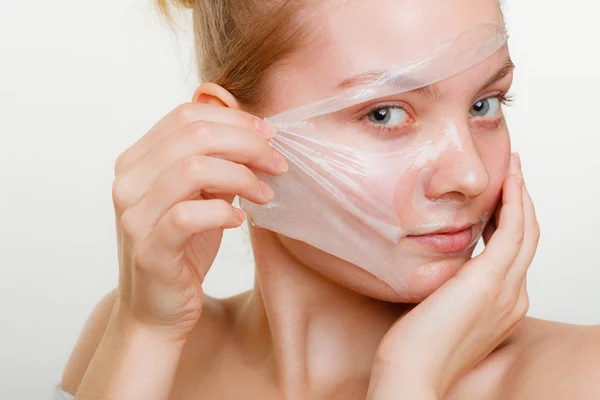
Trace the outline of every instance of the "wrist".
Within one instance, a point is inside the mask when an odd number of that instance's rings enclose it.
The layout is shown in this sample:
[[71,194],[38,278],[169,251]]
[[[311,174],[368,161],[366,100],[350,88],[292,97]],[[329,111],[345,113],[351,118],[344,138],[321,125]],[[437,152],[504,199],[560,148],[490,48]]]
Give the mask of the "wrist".
[[370,383],[367,400],[442,400],[433,388],[426,386],[415,385],[414,382],[407,382],[400,380],[396,380],[383,383],[383,382],[374,385]]
[[150,319],[139,315],[139,312],[135,312],[134,309],[117,300],[111,316],[110,326],[112,324],[124,340],[142,340],[146,342],[153,342],[174,348],[183,347],[191,332],[191,329],[181,329],[176,326],[172,326],[155,322]]
[[184,346],[186,340],[175,340],[161,330],[141,323],[116,307],[111,315],[111,319],[99,346],[76,394],[76,399],[138,399],[155,400],[168,398],[176,373]]
[[431,400],[440,400],[444,397],[440,396],[434,385],[416,375],[414,370],[409,368],[402,370],[384,365],[376,364],[373,368],[368,391],[367,400],[402,400],[406,399]]

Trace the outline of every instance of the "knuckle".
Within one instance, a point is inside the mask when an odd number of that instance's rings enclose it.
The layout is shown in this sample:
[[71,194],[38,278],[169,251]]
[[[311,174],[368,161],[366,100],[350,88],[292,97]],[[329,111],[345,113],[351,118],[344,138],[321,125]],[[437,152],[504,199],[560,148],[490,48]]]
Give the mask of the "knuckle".
[[254,172],[252,172],[249,168],[245,167],[247,166],[239,165],[244,181],[244,186],[245,184],[246,189],[251,190],[258,189],[258,179]]
[[393,364],[395,354],[394,350],[394,346],[390,345],[387,341],[383,340],[380,344],[376,352],[374,359],[374,364],[380,366],[385,367],[389,366]]
[[114,175],[116,176],[121,172],[124,167],[126,160],[126,153],[124,152],[119,155],[115,161],[114,166]]
[[518,307],[515,308],[516,312],[516,318],[519,320],[525,318],[529,310],[529,300],[523,300],[523,301],[519,303]]
[[252,157],[255,158],[262,156],[271,154],[272,148],[266,140],[262,140],[259,136],[253,135],[247,135],[242,139],[246,142],[247,150]]
[[248,156],[249,156],[251,161],[249,164],[252,164],[258,162],[268,165],[272,165],[275,161],[274,154],[277,151],[271,147],[268,142],[259,138],[254,136],[249,135],[247,136],[248,144],[246,147]]
[[137,235],[137,231],[136,226],[135,219],[131,211],[125,211],[122,215],[119,220],[119,224],[123,232],[130,238],[135,238]]
[[515,321],[519,321],[523,319],[527,314],[529,310],[530,302],[529,304],[529,299],[527,295],[518,298],[511,310],[511,318],[515,320]]
[[374,366],[379,367],[383,369],[390,368],[388,367],[392,364],[390,358],[390,357],[385,355],[380,352],[378,352],[375,356],[374,362]]
[[192,156],[185,158],[182,162],[182,170],[181,172],[183,177],[186,181],[199,182],[201,181],[205,172],[206,159],[201,156]]
[[256,132],[257,130],[256,123],[257,117],[247,113],[243,113],[243,126],[247,129],[252,132]]
[[517,295],[515,290],[509,289],[499,297],[498,302],[498,306],[507,314],[513,310],[518,299],[518,295]]
[[145,269],[149,267],[148,262],[148,252],[143,243],[138,243],[133,246],[132,251],[132,260],[135,267],[141,269]]
[[112,187],[112,194],[113,202],[116,208],[122,209],[128,206],[128,202],[127,183],[122,177],[118,177],[114,179]]
[[233,215],[233,210],[231,205],[227,202],[221,199],[217,199],[215,203],[215,207],[214,212],[217,217],[218,223],[221,228],[225,227]]
[[526,294],[521,297],[521,298],[519,302],[519,316],[520,318],[524,318],[527,314],[529,310],[530,306],[530,301],[529,296]]
[[211,200],[215,203],[216,212],[219,212],[225,214],[231,209],[231,204],[228,202],[222,199],[218,198],[218,199]]
[[219,215],[220,219],[225,220],[228,216],[230,212],[232,206],[226,201],[222,199],[214,199],[213,201],[212,199],[214,209],[212,211],[217,215]]
[[172,212],[171,220],[174,227],[179,230],[187,230],[191,224],[193,220],[193,216],[191,214],[182,203],[179,203],[173,207]]
[[525,315],[529,311],[529,307],[531,304],[529,299],[529,295],[526,290],[523,290],[520,294],[518,301],[517,299],[517,304],[516,308],[518,309],[519,313],[520,314]]
[[179,105],[172,111],[177,120],[181,122],[185,123],[193,121],[194,117],[197,112],[196,110],[198,106],[191,102],[187,102]]
[[205,139],[210,132],[212,131],[213,125],[211,122],[204,120],[196,120],[190,123],[190,127],[193,133],[194,133],[201,138]]
[[[384,370],[389,369],[389,370],[397,368],[397,363],[405,357],[401,353],[405,352],[395,343],[384,339],[379,345],[376,352],[374,359],[374,365],[380,367]],[[402,337],[405,335],[401,334],[399,335]]]
[[210,123],[206,121],[202,120],[198,120],[191,123],[189,139],[192,141],[192,145],[196,148],[204,148],[211,136],[211,132],[212,128]]

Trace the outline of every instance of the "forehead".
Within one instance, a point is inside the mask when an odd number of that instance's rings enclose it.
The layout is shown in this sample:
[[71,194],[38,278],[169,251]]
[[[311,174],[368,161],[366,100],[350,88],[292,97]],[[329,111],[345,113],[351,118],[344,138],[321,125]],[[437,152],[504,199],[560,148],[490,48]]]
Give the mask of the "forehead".
[[291,56],[287,62],[274,70],[271,97],[273,104],[272,114],[330,96],[337,85],[348,77],[370,70],[384,70],[412,59],[440,42],[457,35],[475,26],[486,23],[503,24],[502,16],[497,0],[332,0],[323,3],[321,10],[309,23],[312,35],[309,43]]

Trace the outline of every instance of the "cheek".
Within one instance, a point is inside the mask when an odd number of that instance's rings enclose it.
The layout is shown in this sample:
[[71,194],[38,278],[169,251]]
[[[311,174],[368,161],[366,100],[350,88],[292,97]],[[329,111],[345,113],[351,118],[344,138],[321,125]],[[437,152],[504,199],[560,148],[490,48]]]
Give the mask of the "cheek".
[[490,177],[490,182],[488,187],[485,192],[481,197],[480,202],[480,206],[487,211],[493,211],[497,205],[502,193],[502,187],[505,180],[508,175],[510,162],[511,150],[511,146],[508,131],[504,131],[495,135],[492,140],[488,140],[478,143],[478,150],[481,159]]
[[423,182],[422,170],[418,168],[411,169],[407,169],[406,163],[400,160],[393,165],[389,164],[384,167],[380,166],[381,171],[374,172],[365,179],[360,181],[359,185],[364,192],[362,193],[367,193],[372,204],[382,213],[381,217],[387,220],[396,220],[401,228],[409,228],[419,221],[419,215],[415,211],[415,198],[420,196],[419,189]]
[[[511,150],[509,135],[507,129],[502,129],[487,136],[481,135],[474,143],[482,163],[489,175],[489,185],[485,190],[474,202],[475,209],[489,211],[494,209],[499,197],[503,183],[508,174]],[[373,188],[375,192],[384,193],[393,190],[393,207],[402,227],[415,227],[423,218],[422,212],[426,211],[415,204],[415,199],[421,199],[424,195],[422,187],[426,178],[422,169],[417,168],[403,171],[396,175],[394,182],[390,181]],[[444,213],[444,209],[442,207],[435,209],[440,213]]]
[[504,181],[508,175],[510,162],[511,150],[510,138],[507,129],[502,132],[494,136],[492,140],[481,141],[477,146],[480,157],[488,172],[490,177],[490,186],[489,190],[499,191]]
[[393,188],[393,207],[401,225],[405,227],[412,227],[417,224],[419,217],[414,211],[415,207],[414,202],[416,196],[418,195],[417,191],[422,180],[421,174],[421,170],[417,169],[413,169],[403,173],[396,182],[395,181],[391,187]]

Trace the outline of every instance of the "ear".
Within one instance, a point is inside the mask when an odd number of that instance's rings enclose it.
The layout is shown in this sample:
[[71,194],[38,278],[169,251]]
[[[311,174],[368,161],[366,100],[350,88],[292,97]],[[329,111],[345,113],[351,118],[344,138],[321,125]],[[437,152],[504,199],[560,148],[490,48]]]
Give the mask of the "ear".
[[221,86],[210,82],[205,82],[198,87],[194,93],[192,99],[192,103],[201,103],[227,107],[236,109],[240,109],[240,106],[236,98],[228,91]]

